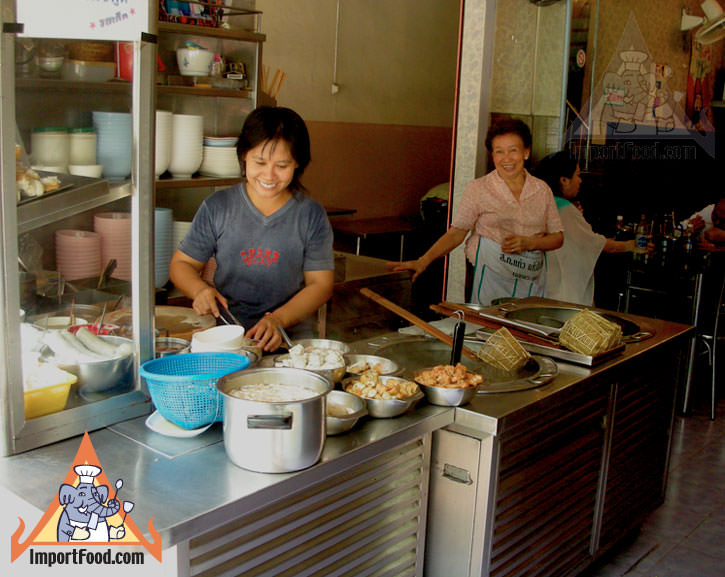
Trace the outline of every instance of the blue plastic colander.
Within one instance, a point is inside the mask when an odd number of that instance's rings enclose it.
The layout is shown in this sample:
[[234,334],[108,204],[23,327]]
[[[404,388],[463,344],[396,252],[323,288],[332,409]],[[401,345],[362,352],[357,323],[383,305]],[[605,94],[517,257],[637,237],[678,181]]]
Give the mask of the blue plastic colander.
[[210,352],[181,354],[164,357],[146,362],[140,368],[140,374],[146,381],[151,398],[156,408],[163,417],[185,429],[195,429],[223,419],[223,398],[216,388],[216,383],[219,378],[230,373],[247,368],[251,361],[247,356],[230,353],[214,353]]

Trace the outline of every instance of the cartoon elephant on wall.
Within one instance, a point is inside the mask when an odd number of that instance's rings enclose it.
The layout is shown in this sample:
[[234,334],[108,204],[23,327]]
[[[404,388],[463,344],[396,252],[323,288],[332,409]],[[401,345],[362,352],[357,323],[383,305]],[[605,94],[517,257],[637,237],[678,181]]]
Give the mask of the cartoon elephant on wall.
[[79,477],[79,484],[75,486],[67,484],[61,485],[59,491],[59,500],[61,505],[65,505],[57,526],[57,542],[77,541],[98,542],[109,542],[109,530],[105,519],[114,515],[120,510],[120,502],[114,498],[110,500],[107,505],[103,505],[109,494],[109,487],[105,485],[95,486],[94,481],[96,476],[101,473],[101,468],[93,465],[77,465],[74,469]]

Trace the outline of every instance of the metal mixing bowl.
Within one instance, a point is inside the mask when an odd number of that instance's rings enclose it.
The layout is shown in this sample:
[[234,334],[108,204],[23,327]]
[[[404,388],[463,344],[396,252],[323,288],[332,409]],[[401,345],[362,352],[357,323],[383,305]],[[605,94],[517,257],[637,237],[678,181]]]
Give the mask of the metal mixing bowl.
[[[58,365],[63,369],[77,376],[78,378],[77,386],[80,393],[97,393],[106,391],[119,385],[128,383],[132,380],[134,354],[130,353],[124,356],[105,360],[84,362],[73,365]],[[123,337],[102,335],[98,337],[116,346],[126,343],[133,344],[132,340]]]
[[309,348],[330,349],[336,350],[344,354],[350,352],[350,348],[345,342],[329,339],[301,339],[292,341],[294,345],[302,345],[305,349]]
[[[328,380],[333,386],[341,381],[345,375],[346,369],[345,363],[339,367],[331,369],[301,368],[304,370],[312,372],[322,376]],[[274,356],[274,366],[285,367],[284,362],[289,359],[290,355],[288,353]]]
[[[394,374],[400,370],[399,365],[393,361],[384,357],[372,355],[348,353],[344,355],[347,368],[357,363],[363,362],[367,363],[371,370],[375,370],[381,375],[390,375]],[[347,370],[348,375],[359,374],[360,373],[353,373]]]
[[[326,421],[327,435],[336,435],[350,430],[357,422],[362,417],[368,414],[365,401],[361,398],[353,394],[337,390],[333,390],[328,393],[327,400],[328,413],[326,417]],[[329,408],[331,404],[342,406],[348,408],[351,412],[347,415],[343,417],[337,417],[329,415]]]
[[422,371],[431,369],[422,369],[414,372],[413,376],[414,380],[425,395],[429,403],[441,406],[460,406],[469,402],[474,397],[481,384],[471,387],[457,388],[452,388],[430,385],[425,385],[418,381],[417,377]]
[[460,406],[469,402],[475,395],[480,385],[472,387],[458,388],[449,388],[427,385],[417,383],[425,395],[429,403],[442,406]]
[[[83,320],[89,323],[95,322],[101,314],[101,309],[92,305],[75,304],[74,306],[69,305],[61,306],[54,310],[39,314],[34,315],[28,318],[28,322],[41,329],[66,329],[75,324],[80,324],[79,320]],[[71,320],[71,311],[73,318]]]
[[[380,418],[387,418],[399,416],[407,411],[418,401],[424,397],[423,392],[419,390],[411,396],[401,399],[373,399],[361,397],[365,400],[368,412],[371,417]],[[358,377],[350,377],[343,380],[342,386],[344,391],[347,392],[347,388],[351,385],[353,381],[358,380]],[[380,379],[384,382],[389,379],[408,380],[390,376],[381,376]]]

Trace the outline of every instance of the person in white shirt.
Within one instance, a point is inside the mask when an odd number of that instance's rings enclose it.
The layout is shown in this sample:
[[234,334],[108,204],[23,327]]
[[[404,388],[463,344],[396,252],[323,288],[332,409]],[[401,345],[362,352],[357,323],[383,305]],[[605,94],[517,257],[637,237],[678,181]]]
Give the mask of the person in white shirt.
[[601,252],[614,253],[632,252],[634,248],[634,240],[618,241],[594,232],[590,224],[586,221],[576,200],[582,181],[578,162],[564,150],[550,155],[540,161],[535,172],[537,177],[547,182],[554,194],[555,200],[564,229],[564,241],[562,247],[546,253],[547,265],[545,297],[553,299],[588,306],[593,305],[594,289],[594,268]]
[[695,213],[685,222],[686,226],[692,227],[694,232],[705,247],[709,244],[717,246],[725,244],[725,197],[722,197],[718,202],[707,206]]

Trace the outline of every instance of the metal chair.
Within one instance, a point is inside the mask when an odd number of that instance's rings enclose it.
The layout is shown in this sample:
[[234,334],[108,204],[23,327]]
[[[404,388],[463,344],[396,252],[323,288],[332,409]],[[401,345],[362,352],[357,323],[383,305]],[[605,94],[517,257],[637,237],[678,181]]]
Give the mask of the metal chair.
[[[721,319],[725,311],[725,305],[723,301],[725,290],[725,278],[718,278],[719,285],[715,315],[711,334],[701,329],[701,312],[699,306],[695,307],[693,322],[697,332],[691,342],[691,347],[689,357],[689,364],[684,395],[683,410],[684,414],[688,411],[697,355],[697,347],[701,342],[708,356],[708,364],[710,368],[711,394],[711,408],[710,417],[713,421],[716,417],[718,341],[724,339],[719,334]],[[701,298],[702,282],[699,278],[696,287],[696,301],[699,305]]]

